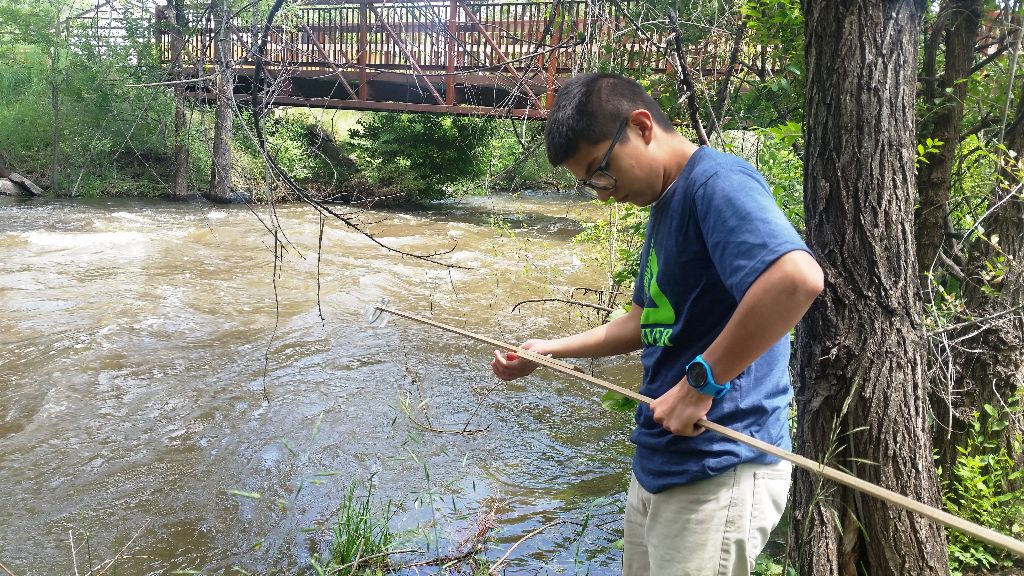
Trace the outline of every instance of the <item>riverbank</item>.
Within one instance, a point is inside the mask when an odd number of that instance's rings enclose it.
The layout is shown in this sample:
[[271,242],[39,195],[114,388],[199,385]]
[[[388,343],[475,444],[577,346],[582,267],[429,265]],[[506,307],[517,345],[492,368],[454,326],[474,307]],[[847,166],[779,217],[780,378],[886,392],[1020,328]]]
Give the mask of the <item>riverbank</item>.
[[[257,143],[251,112],[242,105],[235,114],[230,139],[230,192],[216,201],[258,203],[291,201],[302,195],[323,201],[368,201],[391,205],[485,193],[488,189],[517,190],[543,185],[570,186],[567,175],[550,169],[538,148],[524,158],[521,141],[534,142],[541,125],[520,126],[509,120],[295,108],[270,109],[260,120],[270,166]],[[36,46],[20,45],[1,52],[0,69],[0,154],[7,158],[12,169],[38,184],[49,197],[173,197],[180,200],[176,164],[183,165],[182,197],[206,196],[210,191],[215,116],[209,106],[192,102],[176,108],[172,90],[136,87],[141,80],[106,61],[82,60],[57,79],[48,73],[49,57]],[[182,123],[177,129],[172,121],[179,112]]]

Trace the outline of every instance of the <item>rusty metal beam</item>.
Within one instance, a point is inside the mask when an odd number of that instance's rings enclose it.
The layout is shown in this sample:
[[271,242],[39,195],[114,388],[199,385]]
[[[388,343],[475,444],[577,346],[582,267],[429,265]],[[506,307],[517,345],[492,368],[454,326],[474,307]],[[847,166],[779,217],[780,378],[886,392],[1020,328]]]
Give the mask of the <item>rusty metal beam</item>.
[[367,30],[367,17],[366,4],[361,4],[359,8],[359,18],[358,49],[357,58],[359,69],[359,100],[367,100],[368,96],[367,71],[367,51],[368,47]]
[[319,41],[315,37],[309,27],[303,24],[303,28],[309,36],[311,42],[319,52],[325,61],[333,70],[342,84],[353,100],[359,99],[357,95],[343,75],[341,70],[336,64],[328,55],[326,51]]
[[[484,117],[543,119],[547,118],[547,111],[530,108],[507,109],[482,106],[457,106],[426,104],[416,104],[397,102],[384,102],[322,98],[307,98],[291,96],[279,96],[271,100],[264,100],[269,105],[373,111],[388,111],[418,113],[428,113]],[[191,92],[185,95],[196,100],[212,101],[214,94]],[[235,94],[235,99],[239,102],[249,102],[250,95]]]
[[457,0],[449,0],[448,37],[446,59],[446,103],[450,105],[454,104],[455,80],[454,74],[455,66],[456,35],[457,29],[456,23],[457,17]]
[[391,28],[387,23],[381,14],[373,4],[367,4],[368,8],[377,16],[379,22],[386,32],[399,47],[412,67],[424,80],[428,89],[440,106],[446,103],[427,78],[427,76],[420,67],[416,59],[408,49],[402,40]]
[[544,109],[537,97],[527,84],[526,78],[521,75],[510,62],[501,49],[484,28],[463,0],[458,0],[470,22],[475,25],[478,31],[492,49],[499,57],[503,65],[506,66],[513,76],[519,80],[517,84],[522,86],[537,109]]
[[546,78],[547,82],[546,102],[546,106],[549,111],[553,104],[555,92],[554,85],[554,81],[558,66],[558,54],[559,50],[557,47],[561,41],[561,25],[556,25],[560,16],[562,16],[560,9],[560,4],[556,3],[554,7],[554,11],[552,39],[552,45],[556,46],[547,55],[548,61]]

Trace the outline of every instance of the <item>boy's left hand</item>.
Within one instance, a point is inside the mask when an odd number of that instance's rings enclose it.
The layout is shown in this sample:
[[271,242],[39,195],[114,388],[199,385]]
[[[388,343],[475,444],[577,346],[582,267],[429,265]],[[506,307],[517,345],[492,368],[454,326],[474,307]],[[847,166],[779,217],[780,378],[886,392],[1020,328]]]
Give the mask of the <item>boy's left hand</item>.
[[667,430],[677,435],[684,436],[697,436],[706,430],[702,427],[695,425],[697,420],[704,418],[712,405],[713,397],[699,392],[691,386],[685,378],[650,404],[653,419]]

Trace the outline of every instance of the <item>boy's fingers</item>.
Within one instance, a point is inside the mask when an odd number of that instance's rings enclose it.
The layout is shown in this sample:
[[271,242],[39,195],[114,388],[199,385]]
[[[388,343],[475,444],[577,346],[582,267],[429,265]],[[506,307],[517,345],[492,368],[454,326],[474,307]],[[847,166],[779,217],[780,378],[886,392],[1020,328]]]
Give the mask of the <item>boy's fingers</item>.
[[513,352],[507,352],[503,353],[499,350],[495,350],[494,353],[496,359],[503,365],[519,360],[521,358]]

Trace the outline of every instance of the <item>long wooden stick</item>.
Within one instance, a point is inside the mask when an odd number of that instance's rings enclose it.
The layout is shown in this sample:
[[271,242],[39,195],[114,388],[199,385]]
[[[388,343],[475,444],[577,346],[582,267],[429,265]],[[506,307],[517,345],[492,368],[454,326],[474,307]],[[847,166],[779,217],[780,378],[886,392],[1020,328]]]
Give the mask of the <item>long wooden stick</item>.
[[[1020,556],[1024,558],[1024,542],[907,497],[805,457],[793,453],[701,418],[697,424],[716,433],[787,461],[798,467],[930,519],[938,523]],[[531,361],[649,405],[654,399],[578,371],[574,366],[504,342],[451,326],[417,315],[378,305],[374,310],[422,323],[515,353]]]

